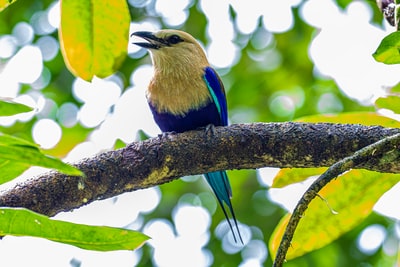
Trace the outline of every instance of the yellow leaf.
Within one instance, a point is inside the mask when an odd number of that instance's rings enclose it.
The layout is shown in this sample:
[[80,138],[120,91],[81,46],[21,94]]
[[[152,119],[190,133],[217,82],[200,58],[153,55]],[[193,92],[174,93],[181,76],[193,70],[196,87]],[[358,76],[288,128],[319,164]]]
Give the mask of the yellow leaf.
[[[364,170],[351,170],[330,183],[320,191],[319,195],[325,200],[316,197],[310,204],[304,215],[300,220],[287,255],[288,260],[295,258],[322,247],[330,243],[356,226],[370,214],[374,205],[379,198],[399,181],[400,175],[373,172]],[[290,216],[288,213],[281,221],[276,228],[270,239],[270,246],[271,254],[275,257],[277,250]]]
[[129,31],[130,16],[127,4],[125,0],[116,0],[112,1],[100,0],[89,0],[85,1],[77,0],[61,0],[61,23],[59,33],[62,53],[67,66],[73,74],[85,80],[90,81],[95,75],[101,78],[107,77],[116,71],[123,62],[126,56]]
[[16,1],[17,0],[0,0],[0,12],[2,11],[10,5]]
[[400,128],[400,122],[395,120],[378,114],[373,112],[351,112],[347,113],[333,114],[328,114],[309,116],[300,118],[296,121],[302,122],[319,123],[317,122],[330,123],[336,123],[355,124],[359,124],[368,126],[379,125],[384,127],[395,128]]
[[274,178],[272,186],[274,188],[281,188],[291,184],[303,181],[312,176],[319,175],[323,173],[327,168],[328,167],[322,167],[318,168],[284,168],[280,170]]

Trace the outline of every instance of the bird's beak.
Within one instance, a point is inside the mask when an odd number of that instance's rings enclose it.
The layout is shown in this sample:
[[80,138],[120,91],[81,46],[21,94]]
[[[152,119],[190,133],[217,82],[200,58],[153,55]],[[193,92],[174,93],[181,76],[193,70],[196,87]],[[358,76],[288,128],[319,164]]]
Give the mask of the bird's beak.
[[131,38],[132,36],[136,36],[142,38],[148,42],[136,42],[132,43],[135,44],[141,47],[148,49],[159,49],[162,47],[167,45],[167,44],[164,39],[156,37],[153,33],[145,31],[139,31],[131,34]]

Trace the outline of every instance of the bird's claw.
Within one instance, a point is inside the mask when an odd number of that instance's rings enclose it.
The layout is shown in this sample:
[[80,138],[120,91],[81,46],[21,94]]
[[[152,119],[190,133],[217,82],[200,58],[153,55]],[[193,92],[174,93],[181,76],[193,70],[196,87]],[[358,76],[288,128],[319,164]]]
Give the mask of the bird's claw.
[[212,124],[208,124],[205,128],[205,133],[208,135],[209,134],[213,136],[215,135],[215,126]]
[[169,139],[169,135],[172,135],[177,133],[174,131],[170,131],[172,132],[163,132],[160,134],[158,136],[161,141],[164,139]]

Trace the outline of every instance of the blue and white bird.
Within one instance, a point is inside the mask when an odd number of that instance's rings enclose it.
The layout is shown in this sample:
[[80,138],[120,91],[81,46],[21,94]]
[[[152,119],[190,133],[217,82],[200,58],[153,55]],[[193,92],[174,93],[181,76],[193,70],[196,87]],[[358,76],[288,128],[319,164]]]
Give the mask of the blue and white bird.
[[[183,132],[211,125],[218,126],[224,126],[228,125],[227,103],[223,84],[217,73],[210,65],[204,51],[196,39],[186,32],[175,30],[161,30],[155,33],[142,31],[131,34],[147,41],[133,43],[149,50],[154,68],[154,75],[148,87],[147,94],[148,102],[155,121],[163,132]],[[228,222],[236,243],[238,239],[224,205],[226,204],[232,217],[239,239],[243,243],[231,201],[232,192],[228,177],[225,171],[205,173],[205,177],[214,192]]]

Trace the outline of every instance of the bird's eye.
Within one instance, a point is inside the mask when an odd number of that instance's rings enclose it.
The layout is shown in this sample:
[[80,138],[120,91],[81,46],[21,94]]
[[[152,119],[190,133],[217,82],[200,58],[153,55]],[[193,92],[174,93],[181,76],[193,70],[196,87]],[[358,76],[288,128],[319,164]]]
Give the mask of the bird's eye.
[[176,44],[183,41],[183,39],[177,35],[171,35],[168,39],[168,43],[171,44]]

